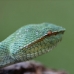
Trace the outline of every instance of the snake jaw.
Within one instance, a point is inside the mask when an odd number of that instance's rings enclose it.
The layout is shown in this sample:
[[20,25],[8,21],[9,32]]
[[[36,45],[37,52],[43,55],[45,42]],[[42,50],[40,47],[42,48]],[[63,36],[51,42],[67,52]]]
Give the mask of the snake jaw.
[[[64,33],[64,31],[60,31],[60,32],[53,32],[54,33],[50,32],[46,34],[46,35],[36,41],[35,41],[34,42],[27,46],[27,48],[29,48],[30,51],[30,53],[27,54],[27,58],[28,60],[36,57],[39,56],[48,52],[51,51],[57,45],[58,42],[60,42],[62,40],[62,34]],[[57,38],[59,36],[60,38]],[[53,41],[53,39],[56,39]],[[28,49],[25,50],[28,51]],[[38,45],[38,47],[36,45]],[[37,48],[37,51],[36,51]],[[54,42],[55,41],[55,42]]]

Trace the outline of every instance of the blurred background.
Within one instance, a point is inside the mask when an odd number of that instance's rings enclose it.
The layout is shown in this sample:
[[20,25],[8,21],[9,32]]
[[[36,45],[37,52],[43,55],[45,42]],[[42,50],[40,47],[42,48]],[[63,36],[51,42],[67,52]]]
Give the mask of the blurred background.
[[65,27],[66,29],[66,31],[63,37],[62,43],[61,41],[56,48],[50,52],[44,55],[38,57],[33,60],[39,61],[45,65],[46,66],[50,68],[61,69],[61,70],[65,70],[71,74],[74,74],[74,41],[73,43],[74,37],[74,19],[73,21],[74,17],[74,1],[72,0],[11,0],[13,1],[7,0],[0,0],[0,41],[1,41],[11,34],[12,33],[16,31],[16,30],[24,25],[35,23],[39,23],[48,22],[61,26]]

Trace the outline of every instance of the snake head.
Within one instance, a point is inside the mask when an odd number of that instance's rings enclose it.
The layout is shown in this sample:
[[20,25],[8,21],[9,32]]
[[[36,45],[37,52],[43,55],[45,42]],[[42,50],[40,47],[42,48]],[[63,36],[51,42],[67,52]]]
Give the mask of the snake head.
[[33,24],[27,25],[22,27],[12,34],[7,38],[3,41],[7,44],[8,44],[7,47],[8,45],[8,50],[11,52],[9,53],[12,58],[19,61],[28,60],[38,56],[47,52],[51,50],[51,48],[52,50],[55,45],[56,47],[56,44],[60,41],[61,41],[63,33],[64,33],[65,30],[66,29],[60,26],[57,26],[53,24],[47,23],[42,23],[40,24]]

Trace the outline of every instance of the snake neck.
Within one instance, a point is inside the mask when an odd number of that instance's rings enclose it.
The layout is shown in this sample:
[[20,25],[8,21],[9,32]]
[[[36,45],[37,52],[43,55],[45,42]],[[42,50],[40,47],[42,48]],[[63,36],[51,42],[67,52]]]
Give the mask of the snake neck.
[[0,68],[4,66],[5,66],[11,62],[11,60],[13,60],[10,55],[9,52],[9,51],[6,44],[2,42],[0,42]]

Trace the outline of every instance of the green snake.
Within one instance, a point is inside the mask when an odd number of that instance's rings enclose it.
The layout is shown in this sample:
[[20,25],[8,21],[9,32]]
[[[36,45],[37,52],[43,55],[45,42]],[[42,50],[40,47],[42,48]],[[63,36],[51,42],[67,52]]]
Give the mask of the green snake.
[[61,41],[63,33],[64,33],[65,30],[66,29],[60,26],[57,26],[53,24],[49,23],[42,23],[40,24],[30,24],[22,27],[8,37],[4,40],[1,42],[0,43],[0,68],[6,66],[16,63],[26,61],[36,57],[43,54],[48,52],[54,48],[59,41]]

